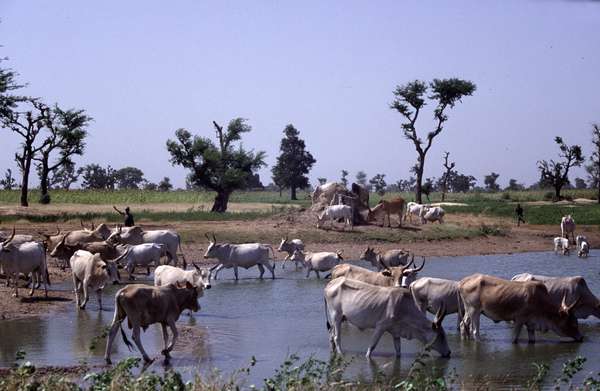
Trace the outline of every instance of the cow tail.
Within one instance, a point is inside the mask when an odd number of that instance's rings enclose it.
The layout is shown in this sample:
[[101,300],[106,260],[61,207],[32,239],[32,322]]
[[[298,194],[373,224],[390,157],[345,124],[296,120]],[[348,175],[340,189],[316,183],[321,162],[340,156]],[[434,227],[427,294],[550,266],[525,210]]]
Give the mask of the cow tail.
[[44,278],[47,285],[51,285],[49,271],[48,273],[48,268],[46,252],[44,252],[43,266],[44,268]]
[[125,331],[123,329],[122,324],[121,322],[119,326],[123,340],[127,347],[130,352],[131,352],[135,349],[134,345],[130,342],[126,335]]
[[122,326],[122,322],[125,318],[121,316],[124,312],[124,311],[119,301],[120,296],[119,291],[115,297],[115,312],[113,321],[113,325],[115,322],[119,322],[119,326],[121,333],[122,338],[125,344],[130,352],[135,349],[134,345],[130,342]]
[[331,325],[329,321],[328,315],[327,302],[325,297],[324,299],[324,304],[326,319],[326,327],[329,332],[331,328]]

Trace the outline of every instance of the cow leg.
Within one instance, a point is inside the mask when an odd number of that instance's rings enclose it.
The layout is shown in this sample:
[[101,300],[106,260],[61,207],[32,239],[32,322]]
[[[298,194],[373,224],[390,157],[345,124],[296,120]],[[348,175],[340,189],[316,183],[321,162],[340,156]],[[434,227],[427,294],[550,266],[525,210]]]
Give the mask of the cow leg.
[[89,299],[88,291],[88,287],[89,281],[85,279],[84,279],[82,285],[83,283],[83,301],[80,306],[81,309],[85,309],[85,307]]
[[391,214],[387,213],[388,223],[388,227],[392,228],[391,227],[391,220],[390,215]]
[[396,355],[396,357],[401,357],[401,340],[400,336],[394,336],[394,344]]
[[258,270],[259,268],[260,276],[259,274],[259,279],[263,279],[264,272],[265,270],[262,264],[257,264]]
[[515,323],[513,331],[513,338],[512,343],[517,345],[519,337],[523,324],[523,323],[519,321],[515,321]]
[[18,297],[18,284],[19,278],[18,273],[12,273],[12,278],[15,290],[13,297]]
[[309,278],[311,269],[309,268],[307,268],[307,271],[306,278]]
[[36,285],[33,280],[36,272],[34,270],[31,274],[31,288],[29,294],[29,296],[33,296],[35,289],[35,285]]
[[[236,264],[234,267],[233,266],[235,279],[237,282],[238,278],[238,266]],[[261,273],[261,277],[262,279],[262,275]]]
[[147,269],[147,276],[151,275],[150,274],[150,267],[148,264]]
[[223,264],[219,264],[210,269],[211,274],[214,270],[214,279],[217,280],[218,273],[224,266]]
[[140,326],[138,325],[134,325],[133,328],[132,335],[132,339],[133,339],[145,362],[148,363],[152,362],[152,361],[147,354],[141,342],[140,331]]
[[166,361],[167,360],[171,357],[170,356],[168,348],[168,340],[169,340],[167,328],[166,324],[162,323],[161,324],[162,332],[163,334],[164,348],[162,352],[162,353],[165,357]]
[[272,276],[272,279],[275,279],[274,271],[275,269],[275,264],[271,265],[269,261],[268,261],[263,265],[271,272]]
[[527,325],[528,337],[528,343],[533,344],[535,343],[535,328],[531,325]]
[[402,227],[402,215],[400,212],[398,215],[399,223],[398,223],[399,225],[398,226],[399,228]]
[[342,355],[343,354],[341,346],[341,326],[343,317],[341,315],[335,314],[334,313],[333,332],[333,338],[334,346],[338,354]]
[[376,326],[375,330],[372,336],[370,345],[366,353],[366,358],[370,359],[372,353],[379,341],[384,332],[384,328],[378,325],[379,326]]
[[172,337],[171,344],[166,348],[167,354],[172,351],[175,345],[176,341],[178,337],[178,333],[175,322],[173,321],[169,321],[169,329],[170,327],[172,333]]
[[317,279],[320,279],[320,275],[318,270],[315,270],[315,273],[317,277]]
[[[111,364],[111,360],[110,358],[112,345],[117,334],[120,326],[121,322],[116,319],[116,313],[115,314],[115,319],[114,319],[108,334],[106,349],[105,354],[105,360],[107,364]],[[119,311],[115,310],[115,312]]]
[[99,307],[99,311],[102,311],[103,307],[102,306],[102,289],[97,289],[96,291],[97,299]]
[[470,327],[472,336],[476,340],[480,340],[480,310],[473,308],[465,309],[465,326]]

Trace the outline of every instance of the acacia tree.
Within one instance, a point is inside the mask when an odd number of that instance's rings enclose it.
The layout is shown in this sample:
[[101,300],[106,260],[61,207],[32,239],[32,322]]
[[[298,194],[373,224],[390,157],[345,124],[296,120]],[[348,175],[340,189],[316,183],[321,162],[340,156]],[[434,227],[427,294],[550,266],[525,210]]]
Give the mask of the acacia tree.
[[72,162],[68,162],[58,169],[54,171],[48,180],[48,184],[49,188],[61,188],[59,189],[69,190],[70,186],[77,181],[79,177],[79,173],[75,169],[75,164]]
[[281,188],[290,188],[292,200],[297,200],[296,189],[309,187],[309,179],[307,175],[316,161],[310,152],[306,150],[305,141],[299,138],[299,132],[292,124],[288,124],[283,131],[284,135],[280,144],[280,154],[277,158],[277,162],[272,169],[272,180]]
[[[422,186],[426,155],[431,147],[434,138],[442,132],[444,125],[448,118],[445,112],[448,108],[453,108],[455,104],[461,100],[463,96],[470,96],[476,89],[475,84],[469,81],[455,78],[449,79],[434,79],[428,86],[425,82],[417,80],[396,87],[393,93],[395,98],[389,107],[397,111],[407,120],[402,125],[402,130],[405,137],[413,143],[417,153],[415,197],[418,203],[422,203]],[[420,111],[425,105],[425,96],[429,88],[432,94],[426,97],[436,103],[434,113],[435,127],[427,134],[425,142],[417,133],[416,124]]]
[[445,152],[444,157],[444,162],[443,167],[445,168],[445,172],[442,175],[441,181],[442,197],[442,202],[446,201],[445,200],[445,196],[448,191],[448,187],[449,183],[450,175],[456,164],[457,163],[453,162],[449,163],[448,159],[449,157],[449,152]]
[[16,182],[12,175],[12,171],[10,168],[5,170],[4,179],[0,179],[0,187],[5,190],[12,190],[15,186],[16,188]]
[[144,181],[144,174],[142,170],[138,168],[128,166],[115,171],[114,176],[119,189],[137,189],[141,186]]
[[73,164],[72,157],[76,155],[82,155],[85,147],[85,138],[87,134],[86,128],[93,118],[86,115],[84,110],[79,110],[71,109],[66,111],[61,109],[56,104],[52,109],[48,108],[45,112],[47,116],[44,124],[44,128],[47,134],[39,149],[39,153],[32,158],[38,162],[38,171],[41,191],[40,202],[44,204],[50,203],[49,186],[50,188],[49,175],[62,167]]
[[551,184],[555,191],[555,200],[561,200],[560,191],[569,182],[568,175],[571,167],[580,166],[584,160],[581,147],[577,145],[568,146],[561,137],[558,136],[554,138],[556,143],[559,147],[560,151],[559,157],[563,158],[563,161],[557,162],[553,160],[548,161],[544,160],[538,161],[538,166],[541,176],[541,180]]
[[375,192],[381,196],[385,194],[387,184],[384,178],[385,178],[385,174],[376,174],[374,177],[369,180],[369,183],[371,187]]
[[174,165],[180,165],[190,170],[189,181],[198,187],[210,189],[217,193],[211,211],[222,213],[226,211],[231,193],[236,190],[244,188],[249,177],[257,170],[265,165],[265,152],[261,151],[257,152],[245,150],[241,145],[235,147],[234,142],[241,140],[242,134],[250,132],[252,129],[243,118],[237,118],[230,121],[226,130],[213,120],[218,145],[208,138],[193,135],[183,127],[175,132],[176,140],[167,140],[166,146],[171,156],[170,162]]
[[77,172],[82,176],[82,188],[87,189],[97,189],[114,190],[116,182],[115,171],[109,164],[106,169],[97,164],[89,164],[79,168]]
[[170,179],[169,177],[165,177],[158,183],[157,188],[159,191],[166,192],[172,190],[173,186],[170,181]]
[[364,187],[367,187],[367,174],[363,171],[361,170],[357,172],[355,177],[356,181],[356,183]]
[[600,124],[592,124],[592,142],[594,146],[594,149],[589,159],[590,164],[585,167],[588,174],[589,184],[590,188],[596,188],[598,192],[597,198],[597,202],[600,203]]

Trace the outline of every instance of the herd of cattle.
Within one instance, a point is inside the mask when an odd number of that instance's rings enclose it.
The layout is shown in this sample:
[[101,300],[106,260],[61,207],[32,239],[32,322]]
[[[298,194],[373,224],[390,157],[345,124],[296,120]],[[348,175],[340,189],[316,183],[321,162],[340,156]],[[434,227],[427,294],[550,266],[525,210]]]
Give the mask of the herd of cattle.
[[[425,265],[425,258],[418,267],[412,253],[399,249],[381,253],[368,246],[360,259],[372,264],[373,270],[343,262],[342,252],[307,252],[301,240],[284,237],[276,251],[287,253],[281,267],[289,260],[305,268],[307,279],[313,270],[317,277],[326,272],[331,279],[324,289],[325,310],[332,349],[341,353],[341,324],[345,321],[361,329],[375,329],[366,354],[369,358],[385,331],[392,335],[397,356],[401,353],[401,338],[419,340],[445,357],[451,354],[442,324],[446,315],[457,313],[457,327],[462,337],[479,339],[481,313],[494,321],[514,322],[513,342],[517,343],[522,326],[526,326],[530,343],[535,342],[535,331],[553,331],[560,336],[582,341],[577,319],[593,315],[600,318],[600,301],[589,289],[583,277],[546,277],[527,273],[514,276],[511,281],[477,273],[458,281],[428,277],[416,278]],[[247,269],[256,265],[262,278],[266,268],[275,279],[275,248],[269,244],[253,243],[240,244],[218,243],[215,234],[205,236],[209,243],[203,258],[217,259],[217,263],[209,269],[200,268],[193,261],[191,270],[182,253],[183,267],[178,267],[178,251],[181,247],[179,234],[170,230],[145,231],[140,227],[117,227],[112,229],[103,224],[95,227],[51,235],[42,232],[43,242],[37,242],[32,235],[0,234],[0,265],[8,286],[12,282],[17,297],[19,278],[27,278],[31,287],[30,295],[43,284],[46,297],[49,278],[46,256],[47,251],[62,268],[71,267],[77,307],[84,309],[89,299],[90,291],[96,291],[99,308],[102,309],[102,290],[106,284],[121,282],[120,270],[127,270],[129,280],[134,280],[135,267],[141,267],[150,275],[150,266],[154,264],[154,286],[143,284],[130,284],[116,292],[114,318],[108,334],[105,359],[111,363],[111,348],[119,329],[127,346],[132,346],[121,326],[126,317],[132,332],[132,339],[146,362],[152,361],[141,344],[140,331],[157,322],[162,326],[164,342],[163,356],[168,359],[178,337],[176,321],[184,310],[199,311],[198,300],[223,268],[232,268],[237,281],[239,267]],[[569,246],[569,234],[576,243],[580,256],[588,256],[589,244],[585,236],[574,236],[575,223],[570,215],[561,220],[561,235],[555,243],[567,255]],[[406,213],[425,217],[423,210],[412,212],[410,204]],[[426,312],[434,315],[433,322],[427,318]],[[166,264],[160,265],[163,257],[167,259]]]

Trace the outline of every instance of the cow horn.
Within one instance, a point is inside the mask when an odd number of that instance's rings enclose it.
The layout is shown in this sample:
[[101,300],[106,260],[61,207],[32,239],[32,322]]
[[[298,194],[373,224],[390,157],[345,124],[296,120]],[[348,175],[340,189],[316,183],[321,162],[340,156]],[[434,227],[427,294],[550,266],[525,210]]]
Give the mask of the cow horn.
[[212,235],[213,241],[215,244],[217,242],[216,237],[213,231]]
[[59,235],[61,231],[59,227],[57,225],[57,231],[55,235],[53,236],[55,236]]
[[121,262],[120,261],[128,255],[130,251],[130,247],[127,247],[125,252],[112,261],[113,262],[117,264]]
[[196,263],[192,261],[191,263],[194,268],[198,271],[199,271],[201,270],[199,266],[197,265],[196,264]]
[[16,230],[14,226],[13,225],[13,230],[11,236],[1,244],[5,245],[8,245],[13,239],[15,235]]
[[344,260],[343,256],[342,258],[343,250],[343,249],[341,250],[337,250],[336,253],[337,256],[340,260]]
[[204,233],[206,234],[204,235],[210,243],[211,240],[210,237],[209,238],[208,233]]
[[80,224],[81,228],[85,230],[86,229],[87,229],[84,225],[83,221],[84,220],[80,219]]
[[417,272],[422,270],[425,264],[425,259],[426,258],[422,257],[422,265],[419,267],[412,270],[416,272]]
[[286,243],[288,241],[289,237],[286,233],[285,239]]
[[95,225],[93,219],[91,222],[91,229],[94,230],[95,230]]
[[381,256],[377,256],[377,260],[380,266],[384,268],[386,270],[391,272],[391,271],[388,266],[383,263],[382,258]]

